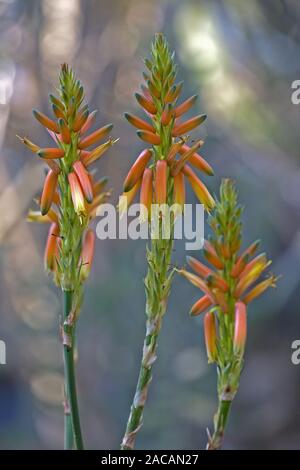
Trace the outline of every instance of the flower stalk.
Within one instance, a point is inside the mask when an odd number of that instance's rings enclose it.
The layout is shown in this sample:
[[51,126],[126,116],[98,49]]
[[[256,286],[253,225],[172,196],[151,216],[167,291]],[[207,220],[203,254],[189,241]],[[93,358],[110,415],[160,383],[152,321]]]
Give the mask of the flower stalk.
[[270,264],[264,253],[250,260],[257,250],[259,242],[252,243],[243,253],[239,253],[242,237],[242,229],[240,220],[242,209],[237,202],[237,193],[231,180],[223,180],[220,191],[220,197],[210,218],[212,233],[211,239],[205,241],[203,253],[209,266],[192,257],[187,257],[187,262],[196,274],[182,269],[178,272],[202,291],[204,295],[193,305],[190,312],[192,316],[196,316],[204,312],[204,336],[209,363],[216,363],[218,375],[218,406],[214,421],[214,429],[212,435],[208,432],[207,450],[216,450],[221,448],[232,402],[238,389],[244,362],[244,354],[247,332],[247,312],[249,303],[256,297],[260,295],[269,287],[275,287],[277,278],[270,273],[264,280],[257,283]]
[[[124,189],[119,206],[120,212],[124,211],[133,200],[140,187],[140,208],[142,221],[148,221],[152,228],[152,221],[157,215],[156,236],[151,231],[151,242],[147,250],[147,260],[148,270],[145,280],[146,302],[146,335],[144,341],[141,365],[135,393],[121,447],[124,450],[134,448],[136,436],[142,425],[143,413],[152,377],[152,369],[157,357],[156,353],[159,335],[171,288],[173,272],[170,268],[173,246],[174,213],[169,220],[169,235],[165,237],[164,228],[166,213],[163,209],[164,205],[170,207],[176,202],[180,212],[184,211],[186,174],[200,144],[181,153],[182,147],[189,139],[185,132],[193,130],[205,120],[205,114],[188,121],[179,123],[178,118],[188,111],[195,102],[196,98],[192,98],[178,107],[177,103],[183,83],[174,84],[176,76],[177,68],[164,36],[157,34],[151,48],[151,60],[146,59],[145,64],[148,70],[144,75],[146,86],[142,86],[143,94],[135,93],[138,104],[143,108],[151,123],[126,112],[125,116],[128,122],[138,129],[137,134],[140,139],[150,145],[139,156],[131,168],[124,182]],[[214,201],[200,179],[196,175],[191,185],[200,201],[209,210],[213,207]],[[155,212],[154,207],[159,208]],[[191,179],[189,174],[187,180]]]
[[84,92],[82,85],[68,66],[63,63],[59,78],[59,96],[50,95],[54,116],[53,120],[35,109],[32,114],[46,129],[57,147],[42,148],[25,137],[20,140],[49,167],[41,197],[37,200],[41,210],[34,211],[30,210],[28,214],[28,221],[51,223],[45,250],[45,269],[53,274],[54,282],[61,288],[63,299],[63,313],[60,327],[62,339],[64,363],[65,425],[65,449],[84,449],[79,414],[76,385],[74,352],[76,339],[75,334],[83,297],[83,283],[88,277],[93,259],[95,235],[89,226],[96,213],[98,206],[104,202],[110,193],[104,192],[105,180],[95,181],[94,176],[90,171],[90,165],[100,158],[106,150],[116,142],[110,138],[94,150],[88,150],[89,146],[96,144],[112,130],[112,123],[100,128],[88,136],[85,135],[94,120],[96,112],[89,112],[88,106],[83,104]]

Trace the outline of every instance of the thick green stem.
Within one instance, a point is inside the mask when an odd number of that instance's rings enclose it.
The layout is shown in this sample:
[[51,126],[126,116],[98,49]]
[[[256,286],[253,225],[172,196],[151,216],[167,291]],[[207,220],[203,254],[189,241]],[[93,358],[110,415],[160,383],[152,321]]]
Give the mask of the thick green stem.
[[63,341],[64,363],[65,396],[65,449],[72,449],[74,443],[77,450],[83,449],[83,442],[81,430],[78,405],[75,374],[74,357],[74,326],[70,317],[72,313],[72,303],[73,291],[63,291],[64,307]]
[[218,409],[214,419],[214,431],[213,435],[209,439],[207,446],[207,450],[218,450],[222,448],[223,438],[231,406],[233,400],[225,400],[219,399]]
[[148,251],[148,272],[145,280],[146,294],[146,309],[147,319],[141,366],[135,393],[124,437],[121,446],[121,450],[134,450],[136,436],[142,425],[143,413],[148,394],[149,385],[152,379],[152,368],[157,358],[156,353],[158,339],[161,327],[162,319],[166,311],[167,303],[171,284],[172,276],[169,272],[173,243],[171,239],[161,239],[157,240],[152,240],[151,250]]

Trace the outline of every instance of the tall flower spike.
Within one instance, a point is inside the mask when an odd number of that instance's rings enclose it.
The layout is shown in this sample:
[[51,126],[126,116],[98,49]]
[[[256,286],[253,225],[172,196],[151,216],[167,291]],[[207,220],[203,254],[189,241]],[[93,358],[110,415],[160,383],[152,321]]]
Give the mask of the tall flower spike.
[[[163,35],[157,33],[151,49],[151,58],[144,61],[148,71],[144,72],[145,84],[141,86],[142,93],[136,93],[135,98],[145,113],[145,118],[126,113],[124,118],[137,129],[137,135],[142,141],[147,143],[147,147],[133,164],[125,179],[124,192],[120,199],[119,209],[122,213],[133,200],[141,186],[140,202],[143,206],[141,210],[141,220],[145,221],[146,207],[151,214],[151,222],[158,214],[159,239],[151,239],[151,245],[147,251],[148,272],[145,280],[146,296],[147,334],[145,339],[141,370],[132,407],[122,445],[122,449],[134,449],[136,435],[142,424],[142,415],[151,378],[152,368],[156,358],[156,350],[162,319],[166,311],[172,280],[172,274],[170,270],[173,245],[174,219],[184,209],[185,199],[185,181],[189,182],[200,199],[209,211],[213,207],[214,201],[206,187],[191,169],[187,177],[184,170],[187,162],[197,169],[209,175],[214,174],[210,166],[196,151],[204,142],[197,140],[197,144],[183,149],[184,145],[188,143],[189,137],[185,134],[190,131],[196,132],[196,128],[203,122],[206,116],[201,115],[181,123],[176,119],[192,108],[196,101],[196,95],[180,103],[180,97],[183,87],[183,82],[175,83],[177,68],[174,62],[174,58]],[[164,238],[162,234],[164,218],[164,210],[149,210],[152,204],[174,206],[170,223],[170,238]]]
[[237,391],[243,364],[243,360],[247,331],[247,310],[251,301],[260,295],[269,287],[275,287],[276,279],[273,275],[269,275],[265,280],[255,284],[270,264],[265,254],[261,254],[250,260],[257,250],[259,242],[255,242],[239,255],[239,249],[241,238],[241,227],[240,218],[242,210],[237,201],[237,194],[233,184],[230,180],[223,180],[220,191],[220,198],[210,218],[210,223],[213,234],[210,241],[205,241],[204,248],[204,256],[211,266],[207,266],[193,257],[187,257],[188,264],[196,274],[191,273],[185,270],[178,270],[182,275],[205,294],[191,308],[191,315],[198,315],[210,309],[204,316],[204,324],[205,340],[209,362],[216,362],[218,369],[218,383],[219,405],[214,421],[214,431],[213,436],[209,438],[207,449],[217,449],[221,447],[225,428],[231,403]]
[[74,353],[75,329],[83,294],[83,283],[89,275],[93,256],[95,236],[93,231],[88,228],[91,220],[96,215],[97,207],[107,200],[108,193],[104,191],[104,181],[95,182],[88,168],[117,141],[110,139],[93,150],[87,150],[89,146],[101,141],[112,129],[112,124],[104,126],[87,136],[85,135],[95,119],[96,111],[90,113],[88,107],[84,102],[84,91],[82,85],[68,66],[63,63],[59,79],[59,96],[49,95],[54,115],[53,119],[38,111],[33,111],[34,117],[47,129],[57,147],[46,148],[36,145],[27,138],[20,139],[28,148],[39,156],[49,168],[40,200],[40,211],[29,211],[28,220],[51,223],[45,250],[45,269],[53,273],[54,281],[63,291],[64,307],[61,328],[63,341],[65,374],[65,448],[83,448],[74,375]]

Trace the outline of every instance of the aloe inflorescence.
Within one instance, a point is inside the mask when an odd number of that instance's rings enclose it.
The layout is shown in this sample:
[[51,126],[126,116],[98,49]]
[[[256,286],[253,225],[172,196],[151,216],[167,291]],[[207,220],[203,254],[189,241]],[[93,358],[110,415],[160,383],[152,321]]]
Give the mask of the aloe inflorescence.
[[203,313],[205,343],[209,362],[216,363],[218,372],[218,393],[219,405],[214,420],[214,433],[208,436],[207,449],[212,450],[221,448],[225,429],[231,405],[238,388],[244,360],[244,354],[247,332],[247,319],[249,304],[270,287],[275,287],[277,278],[269,273],[263,280],[259,280],[271,263],[267,258],[265,253],[254,256],[259,246],[259,241],[254,242],[240,253],[242,238],[242,225],[240,219],[242,210],[237,201],[237,193],[232,180],[223,180],[220,191],[220,197],[209,220],[213,235],[204,244],[203,253],[204,257],[209,264],[203,263],[194,257],[188,257],[187,261],[194,273],[182,269],[178,271],[193,284],[204,294],[191,308],[190,315],[195,316]]
[[[146,72],[144,74],[145,83],[141,88],[143,93],[136,93],[135,97],[147,116],[146,120],[128,113],[124,114],[126,118],[137,130],[137,136],[148,145],[141,153],[131,168],[124,182],[124,190],[120,203],[120,212],[125,211],[140,189],[141,220],[150,221],[155,205],[172,207],[175,203],[178,211],[183,212],[185,200],[185,182],[188,181],[201,203],[210,211],[214,205],[214,200],[206,187],[196,173],[197,170],[208,175],[214,174],[212,168],[197,151],[204,143],[201,139],[191,143],[189,133],[205,121],[207,115],[203,114],[184,121],[183,115],[193,107],[197,97],[193,96],[180,104],[178,103],[183,86],[182,82],[176,83],[177,67],[163,34],[157,34],[152,45],[150,59],[145,59]],[[147,250],[148,271],[145,279],[146,299],[146,330],[141,367],[135,394],[121,449],[134,449],[136,435],[142,424],[143,411],[147,397],[148,389],[152,376],[152,368],[156,358],[156,351],[162,320],[166,310],[172,282],[173,273],[170,268],[173,245],[174,216],[171,220],[170,237],[162,237],[162,225],[165,217],[161,210],[158,237],[152,238],[151,243]]]
[[74,351],[75,329],[82,301],[82,286],[89,274],[94,254],[95,232],[89,227],[97,209],[106,199],[109,193],[105,190],[106,178],[97,179],[90,166],[96,161],[117,141],[110,139],[91,150],[87,149],[109,135],[113,124],[106,125],[86,136],[95,119],[96,111],[90,112],[88,105],[84,103],[84,90],[82,85],[68,66],[63,63],[59,78],[59,96],[50,95],[50,101],[54,115],[53,119],[34,109],[33,115],[46,129],[54,141],[55,146],[44,148],[35,144],[26,137],[20,140],[45,163],[48,169],[42,193],[36,202],[39,206],[39,210],[29,210],[28,220],[49,223],[50,227],[45,250],[45,269],[53,274],[55,282],[63,291],[64,311],[61,329],[64,348],[65,380],[65,448],[83,448],[83,443],[79,419],[74,370]]

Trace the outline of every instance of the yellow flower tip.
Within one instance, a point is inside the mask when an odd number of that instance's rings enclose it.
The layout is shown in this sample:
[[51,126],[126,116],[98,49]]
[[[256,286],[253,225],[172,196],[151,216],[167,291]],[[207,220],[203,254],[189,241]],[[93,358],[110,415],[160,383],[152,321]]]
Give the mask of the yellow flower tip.
[[84,197],[79,180],[74,172],[70,172],[68,176],[68,180],[70,185],[72,201],[73,203],[75,212],[79,215],[82,215],[86,213],[86,207]]
[[40,147],[38,146],[32,142],[26,137],[21,137],[18,135],[15,136],[33,152],[36,153],[40,150]]
[[76,161],[73,165],[73,169],[79,181],[84,195],[88,203],[91,203],[93,199],[93,190],[89,175],[81,161]]
[[136,183],[129,191],[125,192],[119,197],[118,210],[120,214],[120,218],[121,217],[126,213],[129,206],[131,204],[135,197],[140,187],[142,182],[142,178],[140,178]]

